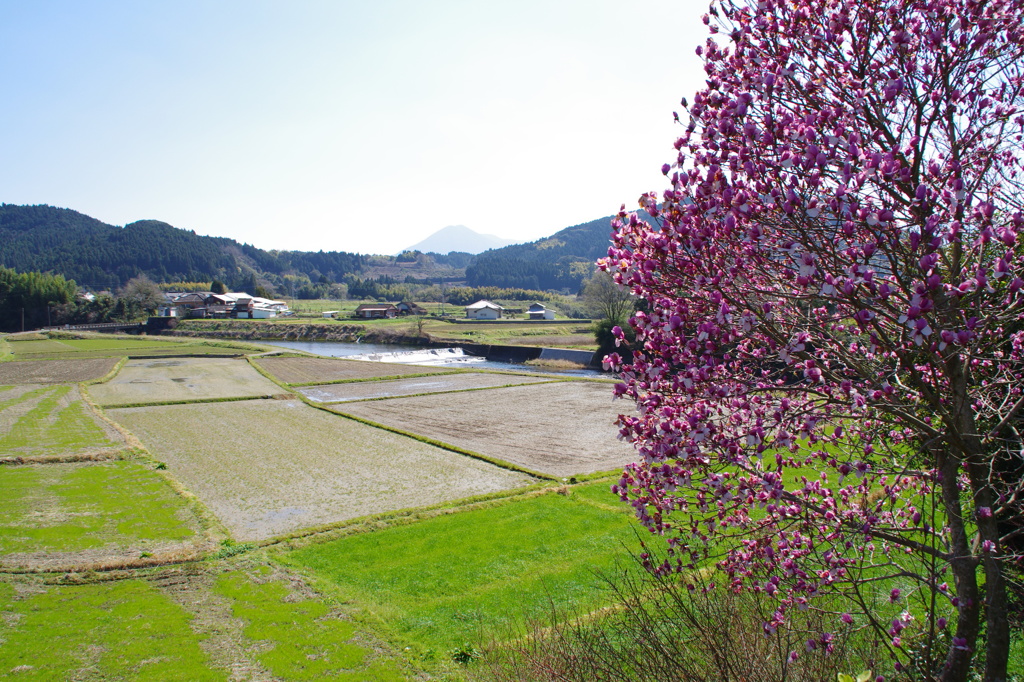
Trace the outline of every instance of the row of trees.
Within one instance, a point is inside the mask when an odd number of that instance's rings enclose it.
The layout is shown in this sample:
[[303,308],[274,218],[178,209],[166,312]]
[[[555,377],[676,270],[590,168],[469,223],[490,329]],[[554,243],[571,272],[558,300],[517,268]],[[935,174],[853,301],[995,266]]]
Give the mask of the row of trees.
[[615,393],[636,402],[637,411],[620,417],[621,433],[635,444],[640,460],[626,469],[615,489],[650,530],[667,541],[665,560],[647,559],[650,570],[662,574],[715,566],[728,589],[757,591],[775,604],[763,627],[768,634],[786,627],[802,608],[824,614],[822,631],[807,634],[807,649],[827,649],[838,631],[870,630],[885,653],[875,664],[914,680],[966,681],[975,667],[986,682],[1006,681],[1014,603],[1012,583],[1021,577],[1024,483],[1024,186],[1024,0],[718,0],[705,20],[713,34],[697,51],[704,59],[708,85],[683,110],[677,157],[663,167],[670,188],[640,198],[651,220],[623,210],[615,220],[614,244],[602,266],[643,303],[630,324],[638,339],[631,352],[612,353],[606,363],[623,377]]
[[163,301],[163,293],[156,284],[144,277],[134,278],[118,291],[117,296],[104,295],[88,300],[77,295],[78,287],[74,281],[65,279],[62,275],[34,272],[20,273],[12,269],[0,266],[0,331],[13,332],[67,324],[88,324],[105,322],[138,320],[152,314]]
[[55,307],[66,306],[74,301],[77,289],[73,281],[66,280],[63,276],[46,274],[35,272],[19,273],[14,270],[0,266],[0,331],[10,332],[36,328],[49,324],[53,316]]

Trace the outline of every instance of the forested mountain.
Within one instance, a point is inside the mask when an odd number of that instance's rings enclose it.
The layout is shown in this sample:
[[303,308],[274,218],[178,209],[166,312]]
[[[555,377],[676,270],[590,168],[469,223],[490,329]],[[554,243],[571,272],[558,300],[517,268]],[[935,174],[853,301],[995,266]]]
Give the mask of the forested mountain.
[[[156,220],[138,221],[118,228],[72,210],[43,205],[27,206],[0,204],[0,265],[22,272],[51,272],[75,281],[79,286],[95,291],[116,289],[132,278],[143,274],[158,283],[223,281],[232,289],[252,291],[258,286],[277,295],[307,297],[327,294],[334,283],[354,283],[374,278],[381,259],[395,260],[403,281],[456,282],[464,268],[467,285],[574,292],[592,271],[595,259],[606,255],[611,229],[609,217],[570,227],[538,241],[492,249],[474,257],[467,253],[431,254],[408,253],[397,256],[367,256],[343,252],[267,251],[226,238],[201,236]],[[447,274],[438,274],[438,264],[446,266]]]
[[561,230],[550,237],[526,244],[512,245],[482,253],[466,268],[466,278],[468,286],[490,286],[532,289],[577,291],[582,281],[593,272],[595,260],[606,255],[610,240],[612,216],[609,216]]
[[278,288],[289,280],[340,281],[346,274],[360,272],[363,256],[341,252],[266,251],[225,238],[201,236],[158,221],[146,220],[119,227],[107,224],[72,210],[43,205],[23,206],[3,204],[0,208],[0,264],[22,272],[33,271],[58,273],[90,289],[115,289],[133,277],[143,274],[158,282],[223,280],[229,284],[251,282],[255,276]]

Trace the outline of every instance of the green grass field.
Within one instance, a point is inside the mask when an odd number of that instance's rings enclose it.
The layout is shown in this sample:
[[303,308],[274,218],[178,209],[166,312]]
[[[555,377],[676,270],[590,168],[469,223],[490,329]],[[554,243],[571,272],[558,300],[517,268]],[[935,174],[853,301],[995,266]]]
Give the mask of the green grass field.
[[324,680],[396,682],[408,679],[397,660],[382,654],[381,643],[337,608],[326,606],[314,593],[295,591],[296,579],[264,566],[248,567],[217,573],[210,571],[162,574],[134,579],[76,585],[49,585],[40,580],[24,579],[0,584],[0,677],[21,680],[100,680],[205,681],[239,679],[304,681]]
[[226,672],[211,669],[198,637],[189,627],[190,616],[149,584],[139,579],[77,586],[32,586],[33,590],[19,593],[13,584],[0,583],[0,611],[6,616],[0,620],[0,675],[20,680],[107,679],[207,681],[228,679]]
[[199,530],[198,521],[182,500],[156,472],[135,462],[127,461],[10,466],[0,467],[0,554],[44,552],[71,552],[108,547],[134,547],[141,551],[159,543],[178,542],[194,538]]
[[368,647],[353,642],[359,628],[351,620],[342,618],[321,600],[307,598],[297,600],[282,581],[262,581],[270,571],[265,569],[251,572],[235,571],[223,574],[217,578],[215,590],[218,595],[231,599],[231,614],[245,623],[243,633],[246,638],[262,645],[256,659],[277,679],[314,682],[321,679],[399,681],[405,679],[394,661],[371,657]]
[[587,484],[584,494],[565,496],[553,493],[518,498],[481,508],[436,517],[408,525],[348,537],[287,553],[281,560],[311,573],[334,588],[341,599],[350,600],[368,610],[399,638],[424,651],[446,657],[451,649],[522,635],[527,621],[547,619],[553,607],[561,612],[584,613],[607,604],[609,596],[601,591],[598,573],[618,571],[625,547],[636,544],[631,516],[589,503],[608,483]]
[[98,419],[89,409],[73,385],[57,385],[26,389],[0,388],[0,456],[39,456],[73,454],[88,450],[111,448],[123,445],[115,431]]

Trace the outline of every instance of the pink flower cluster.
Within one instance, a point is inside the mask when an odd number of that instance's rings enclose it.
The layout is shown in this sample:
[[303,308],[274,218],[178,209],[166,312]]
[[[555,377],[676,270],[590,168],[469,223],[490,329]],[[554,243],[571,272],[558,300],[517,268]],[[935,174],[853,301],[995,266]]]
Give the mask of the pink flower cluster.
[[[645,303],[631,320],[638,339],[608,356],[604,364],[622,376],[614,395],[635,401],[637,411],[620,417],[621,436],[634,442],[639,457],[613,488],[655,534],[668,536],[674,553],[656,570],[683,570],[713,558],[735,588],[759,589],[779,599],[779,617],[808,598],[849,590],[867,574],[905,579],[904,595],[894,589],[893,602],[936,593],[960,620],[981,617],[963,605],[973,566],[996,572],[1002,546],[996,521],[1020,513],[1021,481],[999,476],[997,463],[1021,448],[1015,429],[1024,412],[1024,22],[1024,0],[979,3],[968,0],[765,0],[715,3],[709,23],[719,28],[698,51],[704,58],[708,84],[689,105],[675,160],[662,169],[672,186],[639,200],[651,223],[623,209],[614,222],[613,244],[600,265]],[[960,600],[936,587],[952,574]],[[963,629],[970,650],[977,636]]]

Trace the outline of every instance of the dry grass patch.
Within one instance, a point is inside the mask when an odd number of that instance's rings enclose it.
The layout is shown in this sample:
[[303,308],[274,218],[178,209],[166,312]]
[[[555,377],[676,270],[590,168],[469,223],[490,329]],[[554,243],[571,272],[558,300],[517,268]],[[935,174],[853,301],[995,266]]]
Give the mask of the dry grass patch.
[[104,406],[247,397],[270,396],[282,391],[277,385],[262,376],[243,359],[223,358],[178,358],[174,359],[141,359],[128,361],[116,376],[108,382],[91,386],[88,391],[97,403]]
[[[169,473],[186,485],[239,540],[259,540],[309,527],[387,511],[426,505],[528,485],[532,478],[405,437],[335,416],[293,400],[255,400],[243,402],[112,409],[108,414],[136,434],[152,454],[169,465]],[[204,425],[205,434],[197,434],[195,425]]]
[[633,460],[634,452],[629,445],[618,440],[617,415],[629,404],[612,402],[611,387],[606,383],[576,381],[520,386],[483,391],[403,398],[347,404],[335,410],[447,443],[553,476],[564,476],[616,469]]
[[536,335],[512,337],[503,342],[509,345],[519,345],[564,348],[575,348],[596,349],[594,336],[591,332],[586,334],[556,335]]
[[546,377],[536,377],[475,373],[457,374],[382,381],[347,383],[307,387],[297,390],[307,397],[318,402],[341,402],[464,390],[488,388],[549,381]]
[[114,357],[68,360],[29,360],[18,362],[0,363],[0,384],[35,384],[58,383],[75,383],[102,378],[112,370],[120,359]]

